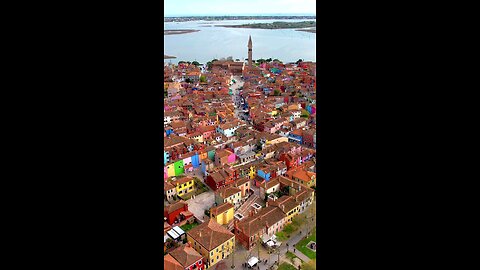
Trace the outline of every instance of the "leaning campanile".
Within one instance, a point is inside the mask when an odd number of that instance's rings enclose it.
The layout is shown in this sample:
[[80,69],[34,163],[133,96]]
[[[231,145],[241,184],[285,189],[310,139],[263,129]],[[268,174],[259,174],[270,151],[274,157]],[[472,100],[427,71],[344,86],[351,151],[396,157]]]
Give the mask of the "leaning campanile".
[[252,43],[251,36],[249,36],[248,47],[248,63],[249,67],[252,67]]

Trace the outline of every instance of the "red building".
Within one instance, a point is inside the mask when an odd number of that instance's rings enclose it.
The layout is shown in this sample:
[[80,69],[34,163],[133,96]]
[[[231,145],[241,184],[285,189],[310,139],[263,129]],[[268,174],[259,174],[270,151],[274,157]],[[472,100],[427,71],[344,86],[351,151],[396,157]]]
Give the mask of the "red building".
[[225,186],[225,178],[227,177],[226,174],[222,173],[224,171],[220,170],[222,171],[217,171],[212,173],[208,175],[205,181],[206,184],[214,191],[224,186]]
[[204,268],[203,256],[200,254],[188,244],[184,245],[175,249],[169,253],[172,257],[182,265],[184,270],[203,270]]
[[312,129],[310,130],[304,130],[303,133],[303,143],[308,146],[313,147],[314,147],[314,136],[316,131]]
[[194,215],[192,213],[188,211],[188,204],[184,201],[180,201],[169,205],[164,208],[164,217],[166,218],[166,222],[171,225],[172,225],[176,222],[175,221],[179,222],[182,220],[190,218],[190,217]]
[[292,155],[288,153],[282,153],[281,155],[280,153],[279,159],[280,161],[284,161],[287,167],[287,170],[289,170],[292,168],[293,168],[297,167],[298,163],[298,159],[297,159]]

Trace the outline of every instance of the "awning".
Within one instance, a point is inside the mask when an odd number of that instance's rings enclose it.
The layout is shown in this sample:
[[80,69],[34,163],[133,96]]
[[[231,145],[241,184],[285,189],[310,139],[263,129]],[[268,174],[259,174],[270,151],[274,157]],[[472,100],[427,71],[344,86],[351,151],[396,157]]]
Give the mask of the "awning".
[[179,238],[181,236],[179,235],[172,229],[173,230],[168,231],[167,233],[171,238],[175,240]]
[[182,235],[186,233],[178,226],[174,226],[176,227],[173,227],[173,229],[177,234],[181,236]]
[[259,260],[257,260],[259,259],[255,257],[251,257],[248,261],[249,266],[252,267],[257,264]]
[[168,242],[167,241],[170,237],[168,235],[164,235],[164,243]]

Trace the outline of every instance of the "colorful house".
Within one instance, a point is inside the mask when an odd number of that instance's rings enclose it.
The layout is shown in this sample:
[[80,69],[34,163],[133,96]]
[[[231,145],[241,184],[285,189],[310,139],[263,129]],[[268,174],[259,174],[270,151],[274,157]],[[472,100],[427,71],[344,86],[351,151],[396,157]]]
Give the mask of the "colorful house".
[[220,205],[216,207],[211,208],[210,211],[210,218],[214,219],[217,223],[221,225],[225,225],[229,223],[233,220],[234,216],[234,205],[228,202]]
[[290,142],[294,142],[300,144],[304,143],[303,142],[303,130],[299,129],[292,131],[288,136],[289,143]]
[[195,191],[194,180],[192,177],[185,176],[187,177],[184,177],[171,181],[171,184],[176,187],[176,190],[177,194],[181,196],[191,192]]
[[204,257],[207,269],[213,266],[220,261],[224,259],[235,249],[235,235],[231,232],[217,223],[214,219],[210,219],[210,220],[201,224],[187,232],[187,239],[191,246]]
[[188,244],[179,247],[169,252],[169,256],[170,255],[182,266],[184,270],[203,270],[205,267],[204,261],[204,257],[200,254]]
[[175,165],[174,163],[170,163],[166,165],[167,175],[167,177],[171,177],[175,176]]
[[235,208],[239,207],[241,202],[242,197],[241,194],[241,190],[238,188],[234,187],[230,187],[226,186],[228,187],[223,187],[219,189],[215,192],[215,202],[219,205],[226,202],[230,203],[235,206]]
[[171,225],[176,224],[174,223],[179,222],[184,219],[188,219],[194,215],[192,213],[188,211],[188,204],[184,201],[179,201],[177,202],[169,205],[164,208],[164,217],[166,218],[166,222]]
[[299,214],[300,208],[300,204],[291,196],[283,196],[279,198],[274,200],[270,199],[267,201],[269,205],[275,206],[279,208],[285,215],[285,224],[288,224],[292,222],[293,218],[294,217]]
[[183,174],[184,172],[184,164],[182,159],[177,161],[174,164],[174,169],[175,171],[174,176],[178,176]]
[[196,153],[195,151],[194,156],[193,154],[191,161],[192,159],[192,164],[195,169],[199,167],[200,165],[200,157],[197,151]]
[[278,208],[274,206],[268,206],[268,203],[266,207],[259,210],[251,210],[248,217],[245,218],[240,221],[235,220],[234,224],[235,230],[235,235],[238,242],[248,250],[250,250],[257,245],[260,239],[261,241],[264,237],[269,238],[284,228],[285,220],[285,214]]

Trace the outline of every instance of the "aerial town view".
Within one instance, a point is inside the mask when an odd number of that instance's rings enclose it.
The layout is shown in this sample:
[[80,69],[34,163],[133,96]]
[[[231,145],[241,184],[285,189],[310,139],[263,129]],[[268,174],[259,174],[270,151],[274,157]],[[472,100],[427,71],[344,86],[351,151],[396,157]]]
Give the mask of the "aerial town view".
[[[164,180],[163,200],[164,240],[164,266],[166,270],[239,269],[316,269],[316,193],[316,76],[315,47],[310,45],[315,43],[315,1],[300,0],[313,15],[261,18],[236,15],[231,21],[227,15],[232,6],[216,9],[220,14],[209,14],[208,19],[192,12],[192,6],[201,2],[201,6],[208,9],[209,2],[218,4],[218,1],[169,0],[165,2],[164,94]],[[180,35],[183,41],[202,39],[212,52],[196,49],[186,50],[177,45]],[[235,43],[236,48],[229,50],[209,39]],[[275,34],[286,44],[298,40],[295,44],[289,45],[273,42],[266,46],[267,39],[275,40]],[[295,46],[303,53],[296,57],[291,49],[280,53],[286,46]],[[223,1],[230,3],[248,3],[251,9],[257,1],[240,1]],[[191,7],[187,18],[180,13],[186,6]],[[292,4],[292,12],[305,13]],[[259,41],[260,52],[256,54],[256,37]],[[276,1],[259,1],[268,6]],[[212,22],[219,24],[209,27],[204,25]],[[258,6],[258,11],[266,7]]]

